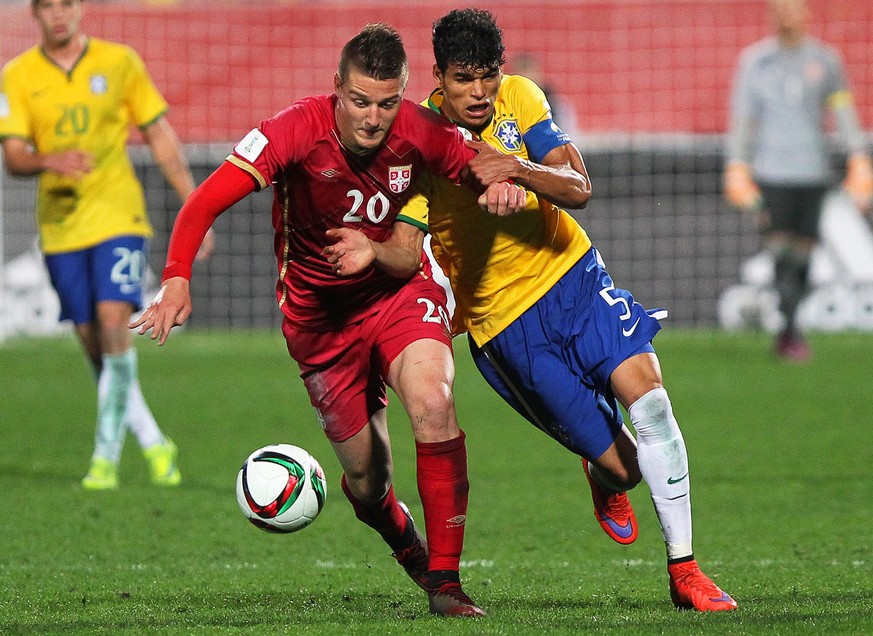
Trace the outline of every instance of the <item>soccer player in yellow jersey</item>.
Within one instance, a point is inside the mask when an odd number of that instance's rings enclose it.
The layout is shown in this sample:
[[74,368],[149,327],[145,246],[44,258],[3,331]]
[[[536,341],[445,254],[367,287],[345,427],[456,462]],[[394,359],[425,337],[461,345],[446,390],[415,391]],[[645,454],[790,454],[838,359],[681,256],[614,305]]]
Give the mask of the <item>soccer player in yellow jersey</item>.
[[[503,75],[504,49],[501,32],[489,11],[466,9],[452,11],[435,22],[433,33],[435,90],[426,103],[465,130],[479,154],[468,166],[474,177],[484,180],[511,180],[529,190],[527,210],[510,216],[491,215],[480,209],[474,196],[436,176],[421,177],[415,185],[421,195],[411,200],[397,218],[431,231],[433,252],[451,283],[457,303],[454,319],[456,331],[467,331],[474,360],[488,383],[525,418],[579,456],[592,491],[596,519],[611,538],[624,545],[635,541],[638,531],[634,513],[625,491],[646,479],[665,538],[671,598],[677,607],[709,611],[733,610],[737,603],[700,571],[692,551],[689,476],[685,445],[662,380],[659,361],[650,342],[660,328],[658,318],[666,312],[646,311],[628,291],[616,287],[582,227],[561,207],[584,208],[592,191],[580,151],[552,120],[549,105],[541,89],[523,76]],[[623,424],[619,403],[626,407],[637,435],[637,441]],[[380,249],[402,249],[399,241],[391,238]],[[406,261],[415,268],[414,249]],[[356,254],[370,249],[363,242]]]
[[[637,539],[637,523],[625,491],[646,479],[666,541],[671,596],[675,606],[706,611],[734,610],[736,603],[700,571],[692,553],[689,478],[685,445],[662,380],[659,362],[651,343],[660,326],[657,319],[667,312],[647,311],[628,292],[615,286],[584,230],[561,207],[584,208],[592,189],[579,150],[552,120],[549,105],[540,87],[522,76],[503,75],[504,49],[501,32],[490,13],[473,9],[452,11],[435,22],[433,33],[435,90],[427,103],[471,134],[480,153],[469,168],[478,179],[512,180],[530,191],[528,210],[510,217],[497,217],[473,211],[473,203],[435,177],[418,185],[425,198],[434,254],[448,276],[456,296],[459,323],[468,331],[472,356],[485,379],[520,414],[582,458],[599,523],[609,536],[624,545]],[[627,409],[636,433],[638,446],[622,421],[619,402]],[[422,212],[409,208],[412,218],[422,218]]]
[[154,484],[173,486],[181,482],[174,443],[162,433],[143,397],[137,375],[137,357],[127,325],[134,310],[140,308],[148,242],[153,233],[146,213],[143,192],[125,151],[131,124],[138,126],[168,181],[184,201],[195,185],[175,133],[164,117],[168,106],[153,84],[138,54],[125,46],[88,37],[80,31],[83,0],[31,0],[32,12],[42,34],[42,42],[16,57],[3,67],[0,89],[0,137],[5,167],[11,175],[38,175],[37,214],[41,246],[50,276],[61,303],[61,320],[70,319],[98,380],[98,402],[95,444],[89,471],[81,482],[86,489],[112,489],[118,486],[117,468],[127,427],[136,435],[149,465],[151,479]]

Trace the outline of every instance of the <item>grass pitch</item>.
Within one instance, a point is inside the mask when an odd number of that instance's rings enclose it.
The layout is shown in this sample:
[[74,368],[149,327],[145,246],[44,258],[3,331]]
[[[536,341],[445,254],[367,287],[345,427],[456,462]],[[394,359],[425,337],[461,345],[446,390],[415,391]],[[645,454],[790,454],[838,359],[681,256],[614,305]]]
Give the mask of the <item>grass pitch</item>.
[[[640,523],[640,539],[630,547],[613,544],[596,525],[579,461],[518,417],[489,390],[471,364],[464,340],[456,340],[458,412],[467,435],[472,489],[463,567],[465,588],[490,614],[478,622],[430,617],[425,596],[408,581],[379,538],[355,519],[339,488],[340,472],[278,333],[186,332],[175,334],[163,349],[139,339],[141,382],[158,420],[179,446],[183,486],[163,491],[148,484],[145,462],[133,438],[127,438],[118,492],[86,493],[78,486],[92,450],[95,386],[73,339],[16,339],[0,345],[0,578],[0,634],[102,633],[221,634],[568,634],[589,631],[620,634],[873,634],[873,446],[869,434],[873,337],[851,333],[814,336],[815,361],[799,367],[774,360],[766,335],[666,331],[656,339],[669,392],[688,447],[691,465],[696,554],[705,571],[740,603],[737,612],[715,615],[674,611],[669,599],[662,541],[645,484],[631,494]],[[277,537],[258,530],[243,519],[234,497],[234,479],[240,463],[256,447],[275,442],[297,443],[314,453],[328,474],[327,506],[313,525],[297,534]],[[414,451],[408,424],[395,403],[390,414],[398,494],[421,520],[414,478]]]

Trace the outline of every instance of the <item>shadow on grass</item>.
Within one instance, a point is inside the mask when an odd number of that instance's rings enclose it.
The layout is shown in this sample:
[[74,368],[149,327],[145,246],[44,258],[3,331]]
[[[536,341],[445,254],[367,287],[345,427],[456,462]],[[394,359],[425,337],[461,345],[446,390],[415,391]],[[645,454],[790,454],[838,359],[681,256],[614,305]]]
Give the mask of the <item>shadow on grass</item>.
[[[0,480],[7,479],[18,484],[29,482],[38,483],[40,487],[62,487],[85,492],[81,486],[81,479],[88,470],[87,457],[79,469],[71,469],[68,464],[53,463],[41,461],[26,465],[18,463],[0,463]],[[159,492],[170,492],[180,490],[224,497],[233,492],[235,473],[229,470],[226,483],[197,479],[183,473],[183,481],[180,486],[171,488],[152,485],[149,481],[145,466],[137,470],[122,465],[119,475],[120,483],[117,491],[145,489],[155,489]],[[99,492],[88,493],[99,497]]]
[[25,481],[38,481],[42,484],[78,487],[79,481],[87,469],[87,462],[83,461],[82,475],[71,473],[67,465],[55,464],[48,462],[37,462],[26,466],[19,463],[0,463],[0,479],[6,478],[21,483]]

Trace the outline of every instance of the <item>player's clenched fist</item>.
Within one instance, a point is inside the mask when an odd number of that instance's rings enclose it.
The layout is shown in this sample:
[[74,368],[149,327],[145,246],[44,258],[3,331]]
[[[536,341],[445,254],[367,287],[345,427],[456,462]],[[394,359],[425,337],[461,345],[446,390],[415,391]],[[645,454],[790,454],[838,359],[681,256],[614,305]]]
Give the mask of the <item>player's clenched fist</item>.
[[518,212],[524,209],[526,198],[526,191],[518,185],[508,182],[499,182],[489,186],[486,191],[479,197],[478,202],[481,207],[491,213],[500,216],[507,216]]

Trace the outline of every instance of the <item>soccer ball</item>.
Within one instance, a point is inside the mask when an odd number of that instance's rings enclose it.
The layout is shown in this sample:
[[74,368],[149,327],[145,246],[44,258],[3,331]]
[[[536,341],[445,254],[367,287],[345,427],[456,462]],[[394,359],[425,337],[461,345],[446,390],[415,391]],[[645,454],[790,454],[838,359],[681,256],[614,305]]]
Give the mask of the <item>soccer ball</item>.
[[302,448],[287,444],[277,444],[258,449],[245,460],[237,476],[236,485],[237,500],[242,511],[252,524],[266,531],[280,533],[294,532],[307,526],[317,517],[325,502],[327,491],[326,479],[322,468],[315,458]]

